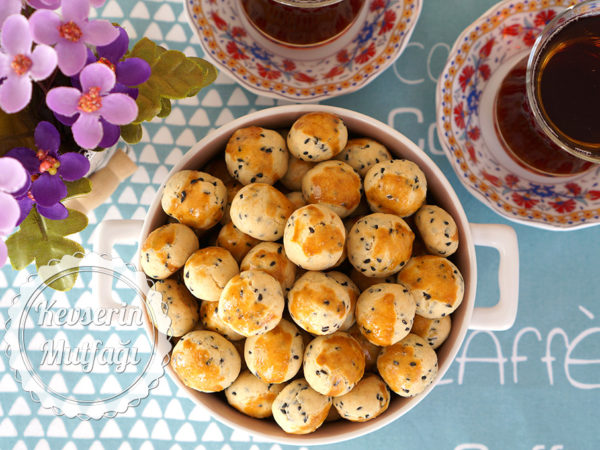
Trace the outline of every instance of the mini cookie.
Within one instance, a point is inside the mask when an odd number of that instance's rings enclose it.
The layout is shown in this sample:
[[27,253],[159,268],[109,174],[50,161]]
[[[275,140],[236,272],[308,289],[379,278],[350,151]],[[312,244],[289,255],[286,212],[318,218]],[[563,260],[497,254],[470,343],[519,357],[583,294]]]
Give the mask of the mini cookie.
[[451,328],[451,317],[448,315],[440,319],[428,319],[416,314],[411,331],[411,333],[415,334],[423,338],[434,350],[440,347],[450,334]]
[[162,207],[166,214],[176,219],[181,223],[196,229],[203,230],[209,229],[218,223],[224,215],[224,211],[227,200],[227,189],[221,180],[205,172],[189,170],[183,170],[173,175],[166,183],[161,200]]
[[319,336],[312,341],[305,350],[303,366],[305,379],[313,389],[321,394],[336,397],[341,396],[351,391],[363,376],[365,365],[363,352],[358,342],[348,334],[343,332],[337,332],[328,336]]
[[334,266],[341,258],[344,250],[345,230],[343,223],[339,217],[327,207],[319,205],[308,205],[295,211],[290,217],[285,227],[284,238],[284,244],[287,256],[294,263],[308,270],[323,270]]
[[342,418],[355,422],[364,422],[375,418],[387,410],[390,400],[390,393],[388,387],[378,375],[374,374],[366,375],[349,393],[333,399],[333,405]]
[[202,301],[200,308],[200,322],[205,329],[219,333],[231,341],[238,341],[244,339],[244,336],[236,332],[224,322],[223,322],[218,315],[218,302],[206,301]]
[[290,201],[293,205],[295,210],[307,205],[307,203],[303,196],[302,192],[297,191],[293,191],[286,194],[286,196]]
[[198,250],[191,255],[186,262],[183,271],[184,275],[183,279],[186,286],[194,296],[200,299],[210,301],[218,301],[221,293],[227,282],[234,276],[239,273],[239,268],[237,263],[229,251],[220,247],[207,247]]
[[355,309],[358,298],[361,292],[351,279],[346,275],[340,272],[332,271],[327,273],[328,276],[334,278],[339,284],[345,288],[349,295],[350,299],[350,309],[348,315],[346,319],[340,328],[340,331],[345,331],[351,328],[355,322]]
[[216,239],[216,245],[229,251],[234,258],[239,264],[250,250],[253,247],[259,243],[260,241],[238,230],[232,222],[229,222],[222,227]]
[[260,270],[267,273],[275,278],[280,283],[284,293],[288,292],[294,283],[296,278],[296,267],[287,257],[284,251],[284,247],[282,244],[270,242],[263,242],[252,248],[244,258],[240,267],[242,271],[253,270]]
[[357,286],[361,292],[376,284],[385,283],[396,283],[396,275],[392,275],[385,277],[368,277],[361,272],[353,268],[350,273],[350,278]]
[[218,392],[230,386],[239,375],[241,364],[240,356],[233,345],[226,339],[217,333],[210,331],[201,330],[187,333],[176,344],[171,355],[171,366],[182,382],[187,386],[202,392]]
[[436,352],[420,336],[410,334],[401,341],[391,346],[383,348],[377,360],[377,368],[381,376],[392,391],[403,397],[412,397],[424,391],[428,385],[432,383],[437,374],[438,365]]
[[224,288],[219,301],[218,314],[221,320],[231,327],[234,331],[247,337],[264,333],[276,327],[281,319],[285,303],[280,283],[270,275],[258,270],[247,270],[233,277]]
[[274,329],[261,335],[247,338],[244,350],[244,357],[249,369],[255,376],[268,383],[282,383],[291,379],[297,374],[301,366],[304,352],[304,345],[302,336],[296,326],[283,318]]
[[307,272],[297,280],[288,294],[288,310],[295,323],[305,330],[312,334],[321,335],[331,334],[340,329],[350,312],[351,302],[350,296],[345,286],[341,285],[336,279],[321,272]]
[[365,372],[374,370],[376,365],[376,361],[381,349],[380,347],[375,345],[365,338],[361,332],[359,326],[355,323],[347,332],[358,342],[361,347],[363,354],[365,358]]
[[418,166],[411,161],[397,159],[379,163],[370,168],[365,177],[364,183],[365,193],[372,211],[395,214],[401,217],[406,217],[412,214],[422,206],[425,200],[427,189],[427,182],[424,174]]
[[402,282],[411,290],[416,302],[416,313],[426,318],[435,319],[444,317],[455,311],[461,304],[464,294],[464,280],[457,267],[447,259],[439,256],[425,255],[412,258],[398,275],[398,282]]
[[288,154],[285,141],[278,132],[255,126],[237,129],[228,141],[225,151],[225,160],[229,173],[241,183],[245,185],[257,182],[271,185],[284,176],[288,168]]
[[327,417],[332,404],[332,398],[320,394],[310,387],[306,380],[302,378],[289,383],[279,394],[274,401],[272,408],[273,417],[277,423],[285,432],[293,434],[307,434],[313,432],[321,426]]
[[243,356],[244,354],[245,338],[241,337],[243,338],[239,340],[233,340],[229,339],[232,344],[233,344],[241,358],[241,371],[247,370],[247,366],[245,360]]
[[230,212],[231,204],[233,200],[239,191],[242,187],[244,186],[235,180],[231,180],[231,181],[225,184],[227,191],[227,201],[224,209],[224,213],[222,219],[221,217],[220,223],[224,225],[231,222],[231,217]]
[[147,297],[147,303],[151,312],[150,317],[158,331],[169,336],[178,337],[182,336],[195,328],[199,320],[199,306],[197,301],[188,291],[182,283],[173,279],[155,281]]
[[446,257],[450,256],[457,250],[459,243],[458,230],[454,219],[444,210],[438,206],[430,205],[423,205],[415,215],[415,224],[428,251],[436,255]]
[[243,371],[232,385],[225,390],[225,395],[229,404],[241,412],[249,416],[257,418],[265,418],[272,416],[272,405],[277,395],[284,389],[285,385],[279,384],[269,384],[259,379],[248,371]]
[[228,170],[224,159],[220,153],[216,157],[211,160],[202,170],[207,173],[219,179],[226,185],[230,183],[236,181],[230,174]]
[[361,294],[356,305],[356,319],[362,333],[372,343],[379,346],[389,346],[403,339],[410,331],[414,319],[416,306],[415,301],[409,289],[400,284],[383,283],[372,286]]
[[141,249],[140,262],[142,268],[145,274],[156,279],[166,279],[181,268],[192,253],[197,250],[199,246],[199,242],[197,237],[191,229],[184,225],[176,223],[161,226],[150,233],[144,242]]
[[241,231],[257,239],[265,241],[275,241],[282,237],[286,223],[294,208],[292,204],[285,195],[272,186],[262,183],[254,183],[246,186],[240,190],[233,200],[230,211],[233,224]]
[[356,138],[348,141],[344,150],[334,158],[345,162],[355,169],[361,177],[365,176],[370,167],[381,162],[391,160],[392,157],[386,148],[381,144],[369,138]]
[[393,274],[402,269],[411,256],[414,234],[404,220],[397,216],[389,214],[376,213],[364,217],[356,222],[349,233],[347,240],[348,257],[351,264],[359,271],[368,277],[385,277]]
[[288,169],[285,175],[280,181],[285,187],[292,191],[300,191],[302,188],[302,180],[304,176],[316,163],[296,158],[290,154],[288,161]]
[[340,153],[346,145],[348,135],[346,126],[341,119],[331,114],[322,112],[315,112],[306,114],[297,119],[292,126],[287,137],[287,141],[289,152],[295,157],[303,160],[316,162],[328,160]]

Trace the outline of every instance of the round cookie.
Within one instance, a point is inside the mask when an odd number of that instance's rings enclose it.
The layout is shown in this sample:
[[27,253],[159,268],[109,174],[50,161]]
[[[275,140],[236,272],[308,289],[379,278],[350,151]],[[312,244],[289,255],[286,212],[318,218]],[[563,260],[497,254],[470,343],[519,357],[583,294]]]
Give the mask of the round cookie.
[[393,274],[402,269],[411,256],[414,234],[407,224],[400,217],[390,214],[374,213],[359,220],[354,224],[347,238],[348,259],[355,268],[366,276],[373,277],[385,277]]
[[183,279],[186,286],[194,296],[200,299],[214,302],[218,301],[221,293],[227,282],[234,276],[239,273],[239,268],[237,263],[229,251],[220,247],[207,247],[196,251],[189,257],[184,266]]
[[357,138],[348,140],[347,144],[343,151],[334,158],[345,162],[357,171],[361,177],[365,176],[370,167],[381,162],[393,159],[388,151],[383,145],[372,139],[368,138]]
[[295,210],[307,205],[307,203],[303,196],[302,192],[297,191],[293,191],[286,194],[286,196],[290,201],[293,205]]
[[345,331],[349,329],[354,325],[355,321],[355,309],[358,298],[361,292],[351,279],[346,275],[340,272],[332,271],[327,273],[328,276],[334,278],[339,284],[345,288],[349,295],[350,299],[350,309],[348,315],[346,319],[340,328],[340,331]]
[[286,386],[279,394],[273,403],[272,409],[273,417],[277,423],[285,432],[293,434],[307,434],[315,431],[321,426],[327,417],[332,404],[332,398],[320,394],[310,387],[306,380],[302,378],[293,381]]
[[304,176],[316,163],[296,158],[290,154],[288,161],[288,169],[285,175],[280,181],[286,188],[292,191],[300,191],[302,188],[302,180]]
[[341,119],[329,113],[321,112],[313,112],[302,116],[294,122],[287,136],[287,141],[289,152],[295,157],[307,161],[319,162],[331,159],[342,151],[346,145],[348,134],[346,126]]
[[230,138],[225,149],[225,161],[229,172],[236,180],[245,185],[257,182],[271,185],[284,176],[288,168],[288,154],[285,141],[278,132],[255,126],[237,129]]
[[176,223],[170,223],[162,226],[154,230],[148,235],[141,248],[140,263],[142,269],[146,275],[156,279],[166,279],[177,271],[183,266],[190,255],[199,248],[199,242],[195,233],[185,225]]
[[221,180],[205,172],[189,170],[183,170],[174,174],[166,183],[161,200],[162,207],[165,213],[182,223],[196,229],[203,230],[209,229],[218,223],[223,216],[227,200],[227,189]]
[[453,218],[446,211],[439,207],[434,205],[423,205],[415,215],[415,224],[424,243],[428,251],[435,255],[446,257],[450,256],[457,250],[459,243],[458,231],[457,226]]
[[352,167],[341,161],[332,160],[323,162],[318,164],[307,172],[302,181],[302,193],[307,202],[313,204],[319,204],[328,207],[342,218],[346,217],[352,213],[358,206],[360,202],[362,193],[362,184],[360,176],[356,173]]
[[220,152],[219,154],[210,161],[207,165],[203,167],[203,171],[219,179],[226,185],[231,183],[235,181],[228,171],[225,161]]
[[305,351],[303,365],[305,378],[311,387],[320,394],[336,397],[341,396],[351,391],[364,374],[365,363],[362,349],[356,340],[346,333],[342,332],[337,332],[331,335],[318,337],[311,341]]
[[221,320],[238,333],[247,337],[267,332],[276,327],[281,319],[285,303],[280,283],[270,275],[262,271],[256,270],[247,270],[233,277],[227,284],[221,294],[218,307],[218,314]]
[[356,320],[363,335],[372,343],[379,346],[387,346],[395,344],[409,334],[414,319],[416,306],[414,298],[408,288],[400,284],[382,283],[370,287],[359,296],[356,307]]
[[307,205],[293,212],[286,225],[283,240],[287,256],[291,261],[307,270],[323,270],[334,266],[341,258],[344,250],[345,234],[344,224],[339,217],[327,207],[320,205]]
[[236,332],[228,325],[222,321],[218,315],[218,302],[206,301],[202,301],[200,308],[200,322],[205,329],[216,332],[222,335],[230,341],[238,341],[244,339],[244,336]]
[[440,319],[428,319],[416,314],[411,331],[411,332],[423,338],[434,350],[440,347],[450,334],[451,328],[451,316],[448,315]]
[[385,277],[368,277],[361,272],[353,268],[350,273],[350,278],[357,286],[361,292],[376,284],[385,283],[396,283],[396,275],[392,275]]
[[244,349],[244,358],[249,369],[255,376],[268,383],[283,383],[294,377],[300,369],[304,352],[304,345],[302,336],[297,327],[283,318],[274,329],[264,334],[247,338]]
[[401,341],[391,346],[383,348],[377,360],[377,368],[381,376],[392,391],[403,397],[412,397],[424,391],[433,381],[437,375],[438,365],[436,352],[420,336],[410,334]]
[[373,419],[377,417],[387,410],[391,396],[387,386],[379,376],[375,374],[366,375],[349,393],[333,399],[333,405],[342,418],[355,422],[364,422]]
[[231,217],[230,212],[231,204],[236,195],[243,186],[243,185],[238,182],[234,180],[232,180],[225,184],[227,191],[227,201],[224,209],[224,213],[222,219],[221,217],[220,223],[224,225],[231,222]]
[[254,183],[246,186],[239,191],[233,200],[230,211],[233,224],[242,232],[262,241],[274,241],[282,238],[286,222],[295,208],[285,195],[272,186],[264,183]]
[[424,174],[418,166],[411,161],[397,159],[379,163],[371,167],[365,176],[364,183],[365,194],[370,206],[373,211],[394,214],[403,217],[409,216],[419,209],[424,203],[427,191],[427,182]]
[[241,271],[254,270],[260,270],[267,273],[275,278],[280,283],[284,293],[288,292],[294,283],[296,278],[296,267],[287,257],[285,253],[283,244],[271,242],[264,242],[257,245],[250,250],[244,258],[240,266]]
[[272,416],[272,405],[277,395],[284,389],[285,385],[281,384],[269,384],[259,379],[248,371],[243,371],[232,385],[225,390],[225,395],[228,403],[239,411],[251,417],[262,419]]
[[350,335],[358,342],[361,347],[363,354],[365,358],[365,372],[374,370],[376,365],[376,361],[381,349],[380,347],[375,345],[365,338],[361,332],[359,327],[356,323],[346,332]]
[[443,257],[431,255],[425,255],[412,258],[398,275],[396,280],[403,283],[411,290],[416,302],[416,313],[426,318],[435,319],[444,317],[455,311],[460,305],[464,296],[464,280],[458,268],[450,261]]
[[151,319],[158,331],[166,335],[176,337],[182,336],[195,328],[199,320],[199,306],[197,301],[188,291],[182,283],[173,279],[162,280],[156,281],[150,290],[147,296],[147,304],[150,311],[149,315]]
[[336,279],[321,272],[307,272],[297,280],[288,294],[288,310],[295,323],[308,332],[317,335],[324,335],[331,334],[340,329],[350,312],[351,303],[350,296],[346,288],[339,283]]
[[187,386],[202,392],[219,392],[231,385],[239,375],[241,364],[240,356],[234,346],[229,341],[219,334],[211,331],[201,330],[188,333],[177,342],[171,354],[171,366],[182,382]]
[[216,245],[229,251],[239,265],[250,249],[259,243],[260,241],[238,230],[232,222],[229,222],[222,227],[216,239]]

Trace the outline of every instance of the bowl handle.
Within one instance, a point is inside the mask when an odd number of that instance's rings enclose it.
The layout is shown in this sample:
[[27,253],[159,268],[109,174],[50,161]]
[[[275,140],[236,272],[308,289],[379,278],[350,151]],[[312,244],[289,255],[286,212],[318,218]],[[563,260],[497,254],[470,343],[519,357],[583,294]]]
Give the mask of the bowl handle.
[[499,268],[498,272],[499,292],[499,302],[493,307],[478,307],[474,308],[469,328],[480,330],[506,330],[512,327],[516,318],[518,306],[519,280],[519,257],[517,235],[513,228],[506,225],[494,224],[470,224],[474,244],[480,246],[494,247],[499,253]]
[[[95,237],[93,243],[93,249],[96,254],[104,256],[112,257],[114,245],[118,243],[134,243],[138,240],[144,221],[142,220],[106,220],[99,223],[95,231]],[[126,306],[113,301],[111,293],[112,291],[110,281],[107,277],[101,277],[95,274],[92,281],[92,292],[100,307],[106,309],[115,308],[120,309]]]

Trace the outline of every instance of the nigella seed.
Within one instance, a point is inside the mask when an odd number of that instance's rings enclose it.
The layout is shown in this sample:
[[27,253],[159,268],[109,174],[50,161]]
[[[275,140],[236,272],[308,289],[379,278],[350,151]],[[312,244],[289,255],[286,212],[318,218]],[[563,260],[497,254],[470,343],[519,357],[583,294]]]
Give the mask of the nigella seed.
[[182,191],[180,195],[181,201],[182,204],[185,200],[186,196],[187,195],[185,190],[183,191]]
[[412,367],[415,367],[416,366],[416,362],[412,361],[408,364]]
[[309,232],[312,233],[310,234],[315,233],[315,229],[314,228],[309,226]]

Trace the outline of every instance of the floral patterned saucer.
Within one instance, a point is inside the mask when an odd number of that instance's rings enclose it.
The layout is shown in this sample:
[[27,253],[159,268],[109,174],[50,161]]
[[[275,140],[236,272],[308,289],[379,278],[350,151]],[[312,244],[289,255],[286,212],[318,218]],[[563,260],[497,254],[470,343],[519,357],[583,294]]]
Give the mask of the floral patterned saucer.
[[436,107],[438,134],[446,155],[462,183],[477,198],[500,214],[522,224],[553,230],[565,230],[591,226],[600,223],[600,166],[594,166],[584,173],[566,178],[536,175],[515,164],[502,148],[493,129],[493,97],[504,76],[520,58],[526,56],[544,26],[558,13],[577,1],[569,0],[525,0],[521,1],[502,1],[478,19],[461,34],[450,53],[448,62],[438,82],[436,97]]
[[271,42],[258,33],[242,12],[241,2],[237,0],[186,0],[186,8],[191,26],[197,32],[205,53],[219,68],[234,77],[240,84],[256,94],[297,102],[313,102],[352,92],[366,85],[393,63],[403,51],[415,26],[422,7],[422,0],[368,0],[362,9],[355,23],[345,34],[331,42],[318,47],[304,48],[290,48]]

